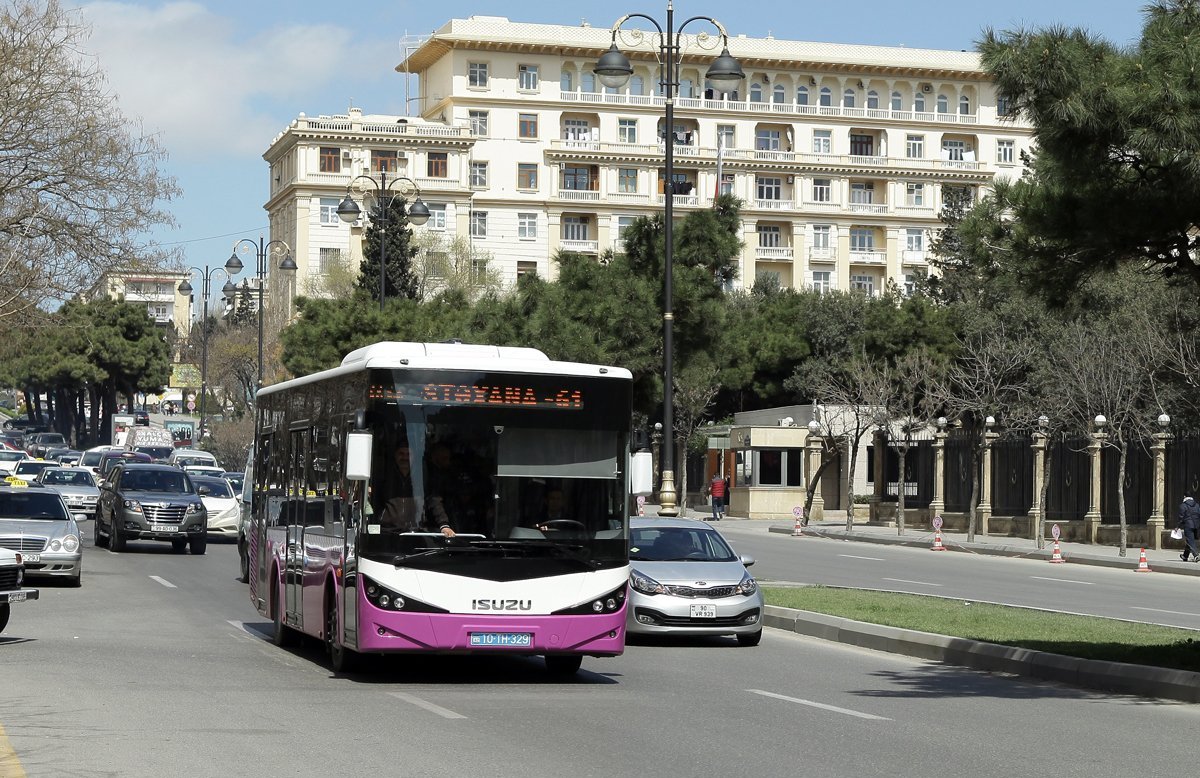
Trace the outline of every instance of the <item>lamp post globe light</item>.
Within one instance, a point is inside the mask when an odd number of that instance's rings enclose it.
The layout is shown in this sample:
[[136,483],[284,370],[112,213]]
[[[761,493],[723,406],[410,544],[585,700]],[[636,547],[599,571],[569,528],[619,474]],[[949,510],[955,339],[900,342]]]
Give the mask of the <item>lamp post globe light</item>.
[[278,266],[278,270],[290,272],[297,270],[297,265],[292,257],[290,246],[280,239],[266,241],[261,234],[256,241],[246,237],[235,242],[232,253],[225,266],[227,271],[236,275],[244,266],[238,255],[239,250],[244,252],[254,250],[256,255],[256,263],[255,276],[258,282],[257,317],[257,375],[255,391],[262,387],[264,363],[263,353],[264,341],[264,289],[270,255],[284,254]]
[[[202,280],[202,355],[199,435],[201,439],[207,429],[206,416],[207,374],[207,346],[209,337],[208,324],[208,303],[211,286],[211,280],[214,273],[224,273],[226,280],[221,291],[227,301],[235,294],[236,288],[230,280],[241,268],[240,262],[232,266],[228,260],[224,267],[213,268],[206,265],[203,269],[196,267],[188,268],[201,274]],[[178,287],[179,293],[191,296],[194,289],[186,278]]]
[[[605,87],[621,89],[634,72],[629,59],[617,46],[618,36],[623,31],[636,43],[647,34],[637,28],[622,31],[623,24],[633,19],[643,19],[655,27],[658,49],[659,80],[665,107],[664,266],[663,317],[664,398],[663,403],[663,424],[667,438],[662,454],[662,476],[659,500],[661,516],[678,516],[674,478],[675,440],[673,420],[673,297],[674,101],[678,94],[679,74],[684,44],[683,31],[692,22],[705,22],[716,28],[720,37],[721,53],[710,65],[706,73],[706,80],[714,90],[724,93],[736,90],[745,78],[741,66],[728,50],[728,35],[722,23],[708,16],[693,16],[675,27],[673,2],[667,1],[665,30],[653,17],[639,13],[625,15],[614,23],[610,48],[598,59],[593,71]],[[696,43],[704,48],[712,38],[707,32],[696,37]]]
[[[339,217],[346,223],[352,223],[360,217],[362,211],[351,195],[351,190],[356,181],[365,180],[375,187],[375,194],[380,206],[380,279],[379,299],[380,311],[383,312],[386,296],[386,260],[388,213],[398,196],[401,202],[401,210],[412,224],[419,226],[424,225],[430,217],[430,211],[421,199],[419,186],[412,179],[402,176],[394,176],[389,183],[387,170],[380,170],[378,182],[371,174],[361,174],[350,180],[345,197],[336,210]],[[407,196],[404,192],[405,188],[411,188],[414,199],[410,206],[407,202]],[[391,186],[401,184],[396,192],[389,191]],[[383,200],[385,193],[388,199]]]

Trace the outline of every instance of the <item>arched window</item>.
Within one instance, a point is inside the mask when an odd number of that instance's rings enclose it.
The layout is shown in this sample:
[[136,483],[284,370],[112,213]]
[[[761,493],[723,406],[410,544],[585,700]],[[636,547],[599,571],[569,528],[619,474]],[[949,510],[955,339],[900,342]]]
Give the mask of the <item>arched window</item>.
[[564,92],[569,92],[574,91],[573,82],[573,72],[565,70],[561,72],[560,81],[560,90]]
[[879,96],[877,91],[872,90],[867,93],[866,107],[869,109],[879,109]]
[[822,87],[820,91],[820,106],[832,106],[832,90],[828,87]]
[[969,115],[971,112],[970,98],[964,94],[959,100],[959,113],[963,115]]
[[943,114],[948,112],[948,100],[945,94],[938,94],[936,101],[936,109],[937,113]]
[[898,91],[893,91],[891,94],[891,110],[895,111],[899,111],[903,110],[902,94]]
[[759,103],[763,102],[763,89],[761,83],[757,82],[752,82],[749,93],[751,102]]
[[645,81],[643,76],[637,75],[633,75],[630,81],[630,94],[635,95],[645,95]]
[[596,91],[595,87],[596,85],[594,73],[586,70],[581,76],[581,91],[585,93],[593,93]]
[[809,103],[809,89],[805,86],[798,86],[796,92],[796,104],[802,106],[807,106]]
[[917,92],[914,97],[914,112],[926,112],[926,100],[924,94]]
[[679,83],[678,94],[680,98],[691,98],[695,96],[693,92],[693,82],[689,79],[681,79]]
[[855,107],[856,93],[853,89],[845,89],[843,97],[843,106],[847,108],[851,108]]
[[777,104],[781,104],[785,103],[786,97],[786,89],[781,85],[776,85],[773,90],[773,103]]

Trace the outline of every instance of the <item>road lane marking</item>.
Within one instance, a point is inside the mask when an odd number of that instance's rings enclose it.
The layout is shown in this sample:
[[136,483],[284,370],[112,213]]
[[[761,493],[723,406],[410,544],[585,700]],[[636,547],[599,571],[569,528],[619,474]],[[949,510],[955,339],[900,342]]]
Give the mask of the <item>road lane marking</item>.
[[880,579],[882,580],[895,582],[923,586],[942,587],[942,584],[927,582],[915,581],[903,579],[891,578],[885,578]]
[[173,584],[159,576],[151,575],[148,577],[165,587],[170,588],[178,588]]
[[10,778],[26,778],[26,774],[18,759],[16,754],[9,741],[2,725],[0,725],[0,775]]
[[1032,579],[1076,584],[1081,585],[1095,585],[1091,582],[1085,582],[1074,580],[1049,577],[1034,576],[1030,576]]
[[390,695],[399,699],[448,719],[466,719],[467,717],[450,710],[442,707],[416,696],[401,692],[389,692]]
[[838,556],[842,557],[862,560],[875,561],[886,561],[882,558],[877,558],[864,556],[860,556],[844,554],[838,554]]
[[761,690],[747,689],[748,692],[764,696],[791,702],[828,711],[870,720],[890,721],[892,719],[817,702],[796,698]]
[[1197,617],[1199,614],[1194,613],[1160,609],[1135,606],[1129,606],[1133,609],[1153,612],[1192,617]]

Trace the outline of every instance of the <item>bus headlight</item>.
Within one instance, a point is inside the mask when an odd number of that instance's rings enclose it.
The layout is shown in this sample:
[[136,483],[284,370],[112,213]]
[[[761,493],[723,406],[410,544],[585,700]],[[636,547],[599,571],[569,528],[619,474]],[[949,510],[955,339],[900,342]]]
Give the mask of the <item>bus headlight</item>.
[[623,585],[618,589],[610,592],[595,599],[573,607],[554,611],[552,615],[589,615],[614,613],[624,606],[627,592],[627,586]]

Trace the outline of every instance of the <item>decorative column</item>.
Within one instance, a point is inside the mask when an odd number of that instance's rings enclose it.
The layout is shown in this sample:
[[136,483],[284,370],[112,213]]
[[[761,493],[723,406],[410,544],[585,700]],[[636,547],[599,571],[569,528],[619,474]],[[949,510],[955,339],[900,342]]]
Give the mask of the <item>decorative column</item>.
[[989,532],[989,525],[992,508],[991,500],[992,492],[992,447],[999,434],[993,431],[995,424],[995,418],[989,415],[985,420],[986,431],[983,436],[982,467],[981,482],[981,500],[977,510],[979,519],[979,529],[985,537]]
[[1101,450],[1108,437],[1102,430],[1107,421],[1103,415],[1097,415],[1094,420],[1094,430],[1089,434],[1090,440],[1087,447],[1090,461],[1090,475],[1089,508],[1084,518],[1086,542],[1095,543],[1101,521],[1101,480],[1102,476],[1101,461]]
[[873,486],[873,490],[869,505],[869,516],[871,522],[881,521],[880,506],[883,501],[886,485],[886,470],[887,436],[883,430],[876,429],[873,434],[873,450],[874,472],[875,476]]
[[[822,438],[820,434],[821,429],[818,421],[814,420],[808,424],[809,433],[806,439],[806,460],[805,475],[806,485],[812,482],[814,475],[820,467],[822,455]],[[823,520],[824,501],[820,482],[818,481],[814,486],[813,498],[809,516],[809,520]]]
[[1044,476],[1049,437],[1045,430],[1049,422],[1049,418],[1043,415],[1039,419],[1039,429],[1033,433],[1031,446],[1034,454],[1033,474],[1032,483],[1033,492],[1030,509],[1028,513],[1030,538],[1037,540],[1039,548],[1044,544],[1044,528],[1039,528],[1039,519],[1042,507],[1041,500],[1044,483]]
[[948,436],[946,431],[947,419],[940,416],[937,420],[937,430],[934,434],[933,447],[934,454],[933,475],[933,494],[929,509],[929,519],[931,523],[934,517],[942,514],[945,508],[944,495],[945,443]]
[[1147,522],[1147,528],[1149,536],[1147,547],[1157,550],[1162,549],[1162,536],[1165,525],[1165,454],[1167,443],[1174,437],[1166,430],[1171,421],[1169,415],[1163,413],[1157,418],[1161,431],[1152,436],[1151,451],[1154,459],[1153,474],[1152,510]]

